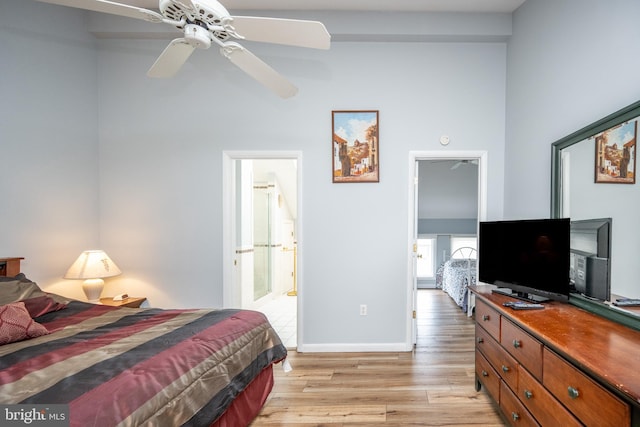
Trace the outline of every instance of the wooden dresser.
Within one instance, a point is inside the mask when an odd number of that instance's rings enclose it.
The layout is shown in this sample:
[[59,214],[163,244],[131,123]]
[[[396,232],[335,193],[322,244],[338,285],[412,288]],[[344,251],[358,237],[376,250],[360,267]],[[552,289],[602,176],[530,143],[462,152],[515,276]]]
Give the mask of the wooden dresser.
[[477,286],[470,289],[476,297],[475,317],[476,321],[476,354],[475,359],[476,387],[478,391],[483,387],[498,404],[506,419],[514,426],[590,426],[605,427],[640,426],[640,332],[603,318],[566,303],[548,302],[541,310],[516,310],[503,306],[504,302],[515,300],[511,297],[491,293],[491,286]]

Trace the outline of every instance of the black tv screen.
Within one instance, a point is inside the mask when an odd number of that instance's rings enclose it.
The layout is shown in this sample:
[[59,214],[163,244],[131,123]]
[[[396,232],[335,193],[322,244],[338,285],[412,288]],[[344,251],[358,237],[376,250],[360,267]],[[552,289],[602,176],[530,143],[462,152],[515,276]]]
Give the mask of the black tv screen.
[[570,260],[570,219],[533,219],[526,220],[481,222],[479,226],[478,261],[478,277],[479,281],[507,289],[507,293],[519,298],[537,301],[548,299],[568,301],[570,290],[569,264]]

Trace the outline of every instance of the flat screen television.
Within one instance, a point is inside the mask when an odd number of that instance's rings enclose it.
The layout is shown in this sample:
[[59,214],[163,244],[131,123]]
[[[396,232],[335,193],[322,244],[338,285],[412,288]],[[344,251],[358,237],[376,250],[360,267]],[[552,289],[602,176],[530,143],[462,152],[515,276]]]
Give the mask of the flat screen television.
[[479,227],[478,256],[478,280],[498,287],[494,292],[504,293],[524,300],[540,302],[550,299],[567,302],[569,300],[570,286],[570,219],[531,219],[526,220],[480,222]]
[[599,218],[595,219],[576,220],[571,221],[570,236],[570,279],[573,291],[577,292],[589,298],[605,301],[610,300],[611,264],[610,254],[611,250],[612,218]]

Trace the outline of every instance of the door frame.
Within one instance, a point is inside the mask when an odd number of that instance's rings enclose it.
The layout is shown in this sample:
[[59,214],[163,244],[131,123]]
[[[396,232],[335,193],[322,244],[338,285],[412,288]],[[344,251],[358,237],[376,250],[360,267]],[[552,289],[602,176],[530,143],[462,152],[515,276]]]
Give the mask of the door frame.
[[485,221],[487,216],[488,160],[488,152],[483,150],[474,151],[409,151],[408,198],[409,203],[408,216],[407,273],[407,326],[406,341],[408,350],[414,347],[416,334],[416,321],[413,314],[416,309],[417,298],[415,262],[416,254],[413,250],[417,240],[417,198],[418,184],[416,180],[417,162],[425,160],[465,160],[478,159],[478,222]]
[[236,232],[237,222],[236,217],[235,160],[262,159],[289,159],[296,160],[296,169],[297,218],[294,225],[297,244],[297,263],[296,268],[297,298],[296,302],[297,342],[297,348],[303,347],[303,311],[301,310],[304,292],[303,273],[304,262],[303,237],[303,204],[302,177],[303,157],[301,151],[277,151],[255,150],[245,150],[241,151],[222,151],[222,191],[223,199],[222,203],[223,229],[222,250],[223,268],[223,308],[238,308],[239,295],[236,283],[237,279],[236,258]]

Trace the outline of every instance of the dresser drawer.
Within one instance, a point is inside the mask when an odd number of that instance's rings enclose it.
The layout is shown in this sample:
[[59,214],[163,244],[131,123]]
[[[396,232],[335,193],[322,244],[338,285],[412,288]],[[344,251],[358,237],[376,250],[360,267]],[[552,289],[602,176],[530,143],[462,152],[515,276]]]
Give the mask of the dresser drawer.
[[477,378],[482,384],[489,395],[497,402],[499,402],[500,377],[495,370],[483,355],[476,349],[475,362],[475,370]]
[[502,411],[506,418],[512,426],[528,426],[535,427],[540,425],[536,421],[532,415],[517,398],[511,390],[506,386],[504,382],[501,382],[500,395],[500,399],[499,404]]
[[477,301],[475,310],[476,316],[476,323],[481,326],[492,336],[498,341],[500,340],[500,314],[495,310],[482,301]]
[[520,365],[518,375],[518,389],[517,394],[519,398],[535,418],[540,425],[547,427],[578,427],[583,425],[568,411],[523,367]]
[[501,378],[507,382],[512,389],[517,389],[517,375],[518,373],[516,360],[494,339],[480,326],[476,325],[476,348],[484,355],[487,360],[494,368]]
[[550,350],[545,347],[543,355],[543,384],[547,389],[587,426],[611,427],[630,426],[630,407],[616,396],[608,391]]
[[501,318],[501,344],[509,353],[515,357],[519,364],[527,368],[531,374],[539,380],[542,380],[542,355],[543,345],[541,343],[526,332],[504,317]]

